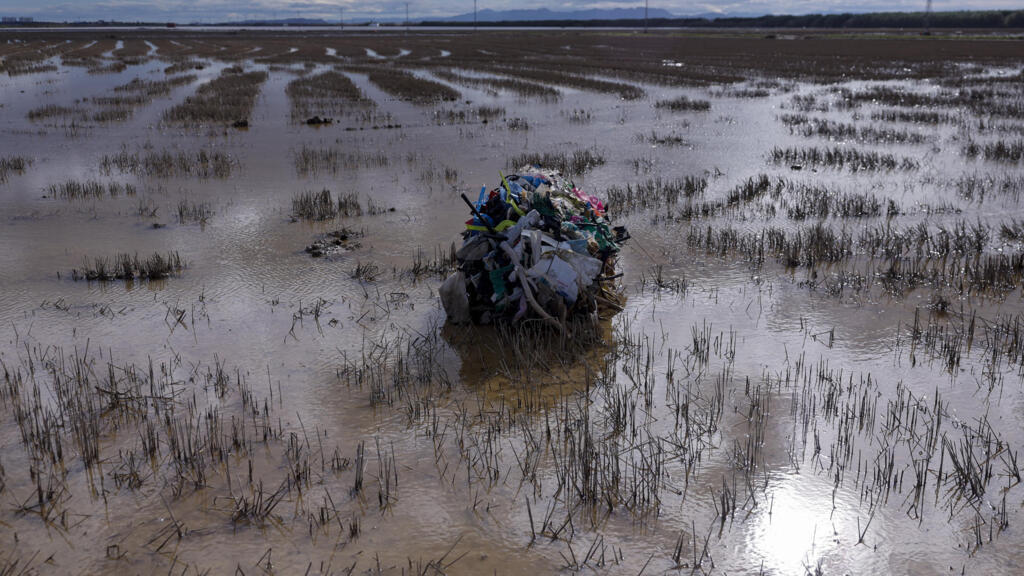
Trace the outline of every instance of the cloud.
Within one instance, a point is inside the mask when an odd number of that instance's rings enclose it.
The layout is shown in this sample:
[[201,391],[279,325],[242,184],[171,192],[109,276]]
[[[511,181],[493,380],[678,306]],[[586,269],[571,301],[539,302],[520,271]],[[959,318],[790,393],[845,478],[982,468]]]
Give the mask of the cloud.
[[[132,21],[218,21],[241,18],[322,18],[332,21],[337,19],[343,9],[346,20],[371,19],[404,19],[406,2],[397,0],[374,2],[359,0],[87,0],[71,2],[64,0],[4,0],[0,14],[11,16],[31,16],[41,20],[91,20],[98,19]],[[925,9],[925,0],[864,0],[855,2],[835,0],[654,0],[650,7],[664,9],[679,15],[703,13],[778,14],[801,14],[823,12],[916,11]],[[589,0],[478,0],[478,8],[495,10],[547,8],[554,11],[600,8],[642,7],[644,1]],[[416,0],[408,2],[410,18],[433,18],[472,12],[473,0]],[[971,1],[935,0],[934,10],[1020,9],[1020,0],[975,0]]]

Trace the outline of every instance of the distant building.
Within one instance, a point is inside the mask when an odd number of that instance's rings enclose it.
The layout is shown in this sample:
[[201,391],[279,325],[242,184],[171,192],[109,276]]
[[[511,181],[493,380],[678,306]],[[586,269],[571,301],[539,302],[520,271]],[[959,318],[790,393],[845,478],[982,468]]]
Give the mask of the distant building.
[[32,17],[21,17],[17,19],[19,23],[31,23],[34,21]]
[[6,16],[1,19],[0,18],[0,23],[7,24],[17,23],[18,22],[18,18],[14,17],[6,17]]

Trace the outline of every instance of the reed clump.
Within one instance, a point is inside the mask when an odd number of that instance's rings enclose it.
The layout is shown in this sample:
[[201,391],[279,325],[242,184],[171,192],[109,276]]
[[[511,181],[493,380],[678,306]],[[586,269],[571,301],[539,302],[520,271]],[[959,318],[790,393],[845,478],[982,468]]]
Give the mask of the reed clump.
[[530,128],[529,122],[525,118],[517,117],[512,118],[506,120],[506,126],[509,130],[514,131],[528,131]]
[[189,176],[205,179],[210,178],[229,178],[235,166],[235,161],[226,153],[221,151],[201,149],[195,152],[179,151],[147,151],[143,153],[133,152],[123,149],[115,154],[101,156],[100,170],[107,175],[116,170],[123,174],[161,178]]
[[576,150],[571,153],[559,152],[531,152],[518,155],[508,158],[507,165],[511,167],[520,167],[526,165],[537,165],[558,170],[565,174],[583,174],[591,169],[605,164],[606,160],[598,150],[588,148]]
[[434,249],[432,257],[428,258],[421,249],[417,250],[411,266],[407,270],[413,279],[417,281],[425,277],[433,276],[441,281],[457,268],[458,264],[455,245],[453,242],[446,250],[439,246]]
[[354,192],[338,195],[337,198],[332,197],[330,190],[325,188],[318,192],[308,191],[296,194],[292,200],[292,217],[296,219],[311,220],[315,221],[332,219],[338,217],[349,217],[360,216],[364,212],[358,198],[358,194]]
[[164,74],[169,76],[193,70],[202,70],[206,65],[200,60],[189,58],[182,58],[175,61],[164,69]]
[[329,190],[325,188],[319,192],[307,191],[296,195],[292,200],[292,216],[296,218],[310,220],[323,220],[335,218],[338,214],[338,207]]
[[128,65],[127,63],[119,60],[113,61],[106,61],[97,59],[88,63],[86,67],[87,73],[94,75],[111,74],[119,74],[123,72],[127,69]]
[[580,108],[575,108],[569,111],[560,110],[560,115],[565,118],[571,123],[578,124],[589,124],[593,119],[593,114],[588,110]]
[[832,217],[844,219],[851,218],[868,218],[884,216],[890,217],[899,215],[901,211],[895,200],[888,198],[883,200],[870,193],[840,191],[822,185],[790,182],[786,181],[785,197],[780,202],[788,218],[799,221],[813,218],[824,219]]
[[655,108],[664,109],[675,112],[692,111],[704,112],[711,110],[711,104],[708,100],[692,99],[684,95],[682,95],[674,99],[660,100],[655,103]]
[[1024,140],[1008,141],[1000,140],[995,142],[979,145],[972,141],[965,148],[965,154],[969,156],[976,156],[980,153],[983,158],[988,161],[1011,163],[1019,163],[1024,157]]
[[381,273],[381,269],[377,264],[370,262],[365,263],[360,261],[356,265],[351,271],[350,275],[352,278],[361,282],[375,282]]
[[776,164],[788,164],[799,167],[809,166],[826,167],[856,171],[909,171],[918,169],[919,164],[916,160],[906,157],[897,157],[892,154],[873,151],[865,151],[854,148],[836,146],[827,148],[814,147],[810,148],[802,148],[790,147],[786,148],[774,147],[769,154],[769,159]]
[[80,108],[53,104],[48,104],[28,110],[27,117],[30,121],[37,121],[54,118],[71,119],[84,119],[87,113]]
[[372,152],[344,152],[340,149],[335,147],[312,147],[304,144],[302,148],[293,152],[293,160],[296,172],[299,176],[316,175],[322,173],[338,174],[342,169],[356,170],[367,168],[382,168],[390,165],[391,161],[388,155],[384,151]]
[[55,64],[39,62],[13,61],[5,61],[0,69],[0,71],[6,72],[11,77],[23,75],[53,72],[57,72],[58,68]]
[[185,200],[181,200],[177,207],[177,216],[179,224],[187,224],[191,223],[206,224],[213,214],[213,210],[208,202],[192,202]]
[[133,115],[133,109],[130,107],[110,107],[102,108],[92,113],[90,117],[93,121],[99,123],[122,122],[127,120]]
[[688,146],[689,143],[682,135],[675,132],[665,133],[660,133],[653,130],[648,133],[640,133],[635,136],[635,140],[639,143],[646,144],[653,146]]
[[6,183],[11,174],[20,174],[24,172],[31,163],[31,159],[24,156],[17,155],[0,157],[0,184]]
[[876,121],[909,123],[937,125],[944,124],[952,124],[958,121],[958,117],[953,114],[931,110],[904,109],[896,108],[889,108],[871,112],[871,119]]
[[63,182],[52,184],[47,188],[48,195],[53,198],[60,198],[68,200],[85,199],[98,199],[106,196],[117,197],[122,195],[131,196],[136,196],[136,187],[132,184],[125,184],[118,182],[109,182],[105,184],[94,180],[76,180],[70,179]]
[[186,268],[186,261],[180,257],[178,252],[174,251],[165,254],[155,253],[145,258],[141,258],[137,254],[118,253],[112,259],[102,258],[96,258],[79,268],[73,269],[71,274],[72,280],[100,281],[123,280],[156,280],[168,278],[179,273]]
[[873,144],[922,144],[928,140],[924,133],[871,126],[862,126],[825,119],[804,117],[802,122],[787,122],[791,127],[791,132],[795,132],[805,137],[820,137],[832,140],[853,140]]
[[660,178],[649,179],[634,184],[629,182],[624,186],[614,186],[606,190],[607,204],[616,214],[624,216],[637,211],[652,209],[659,209],[672,210],[682,199],[698,197],[704,194],[707,188],[707,178],[695,176],[688,176],[672,180],[664,180]]

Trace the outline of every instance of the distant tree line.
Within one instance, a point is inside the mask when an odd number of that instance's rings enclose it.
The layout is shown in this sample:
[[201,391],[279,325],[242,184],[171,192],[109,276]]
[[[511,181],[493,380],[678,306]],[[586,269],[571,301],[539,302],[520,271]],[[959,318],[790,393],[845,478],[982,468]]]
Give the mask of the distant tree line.
[[[978,11],[935,12],[929,16],[922,12],[887,12],[851,14],[768,15],[758,17],[706,18],[671,18],[649,19],[648,27],[735,28],[816,28],[839,29],[903,28],[923,28],[927,25],[938,29],[969,28],[1024,28],[1024,10],[991,10]],[[619,19],[615,20],[559,20],[480,22],[476,26],[567,27],[641,27],[645,22],[641,19]],[[431,21],[422,25],[474,26],[474,22],[459,22]]]

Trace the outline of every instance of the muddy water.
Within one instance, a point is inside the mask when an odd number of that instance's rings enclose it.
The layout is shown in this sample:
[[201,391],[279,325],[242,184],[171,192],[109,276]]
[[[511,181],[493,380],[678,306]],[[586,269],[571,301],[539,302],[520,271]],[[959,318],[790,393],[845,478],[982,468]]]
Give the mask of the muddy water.
[[[355,72],[348,75],[398,128],[375,129],[353,112],[320,129],[292,122],[285,87],[299,69],[272,68],[246,130],[165,125],[161,115],[228,65],[210,61],[197,80],[137,108],[126,122],[67,128],[60,119],[28,121],[29,109],[106,95],[132,78],[161,79],[167,62],[154,60],[116,74],[90,75],[81,67],[0,79],[2,155],[23,154],[34,162],[0,186],[0,357],[6,369],[39,384],[44,405],[59,405],[43,365],[65,355],[86,358],[99,378],[113,365],[157,366],[176,402],[196,407],[195,433],[209,454],[209,409],[257,437],[261,429],[241,398],[246,388],[272,429],[270,440],[235,449],[200,481],[181,482],[164,437],[160,456],[141,465],[137,487],[114,482],[141,442],[137,426],[103,419],[99,465],[86,468],[74,442],[66,441],[62,472],[40,474],[25,444],[7,395],[0,434],[1,561],[45,573],[272,570],[284,573],[422,572],[429,562],[449,573],[546,573],[592,569],[610,573],[692,571],[732,573],[1006,573],[1021,563],[1021,490],[1009,471],[1023,438],[1019,421],[1024,405],[1017,367],[986,362],[984,345],[966,351],[955,370],[906,342],[916,307],[932,302],[930,289],[893,296],[879,290],[837,298],[807,288],[808,271],[751,266],[735,255],[714,255],[687,247],[688,231],[710,225],[756,230],[766,218],[753,210],[705,222],[660,222],[653,210],[624,217],[634,236],[621,257],[627,309],[605,322],[602,338],[575,361],[526,346],[529,370],[487,329],[444,328],[436,274],[416,279],[408,268],[450,246],[467,215],[458,194],[493,185],[510,156],[530,151],[595,149],[608,161],[576,179],[589,192],[652,177],[706,176],[711,199],[761,172],[894,199],[904,209],[894,225],[949,225],[962,219],[996,227],[1020,207],[1008,196],[967,202],[948,183],[965,174],[1012,176],[1020,169],[963,157],[961,128],[908,126],[928,134],[925,144],[839,144],[893,152],[921,163],[915,171],[794,170],[767,162],[770,148],[836,144],[792,133],[776,116],[792,111],[793,94],[831,98],[830,87],[798,84],[763,98],[710,97],[708,90],[645,86],[647,97],[634,102],[564,87],[559,102],[541,102],[455,85],[463,100],[426,108],[395,100]],[[228,179],[164,178],[100,171],[100,159],[122,151],[225,151],[236,163]],[[70,273],[91,258],[174,251],[188,262],[182,274],[159,282],[75,282]],[[291,218],[292,195],[324,187],[385,208],[384,213],[311,224]],[[601,497],[590,501],[566,483],[580,429],[590,429],[612,457],[582,460],[621,471],[614,482],[596,481]],[[994,449],[971,452],[994,470],[976,498],[965,498],[949,478],[952,455],[981,421]],[[51,197],[47,187],[70,178],[134,184],[137,195],[72,201]],[[388,158],[310,174],[299,173],[293,158],[305,146]],[[441,111],[487,104],[528,122],[530,130],[510,131],[502,121],[443,124]],[[320,234],[343,226],[364,233],[353,250],[316,260],[302,250]],[[975,310],[984,319],[1022,312],[1019,290],[997,298],[953,298],[952,311]],[[236,515],[241,498],[281,491],[281,500],[259,521]],[[712,100],[709,112],[670,113],[651,104],[681,94]],[[182,201],[209,203],[213,213],[205,224],[178,222],[176,211]],[[927,455],[925,496],[914,506],[914,465]],[[658,265],[666,278],[686,278],[686,290],[654,287],[649,280]],[[204,375],[221,365],[233,392],[220,396]],[[875,109],[869,104],[855,111],[834,110],[817,115],[846,123]],[[37,505],[38,477],[62,486],[53,499]],[[939,413],[948,444],[919,436]],[[953,203],[960,213],[928,216],[914,206]],[[649,144],[640,135],[681,135],[682,144]],[[360,443],[366,451],[364,488],[355,491]],[[377,265],[376,280],[353,278],[359,264]],[[855,228],[886,222],[825,220],[827,226]],[[425,57],[398,44],[387,57]],[[1020,249],[993,239],[989,252]],[[915,420],[886,421],[887,406],[897,413]],[[457,182],[444,182],[444,167],[458,170]],[[586,110],[588,121],[572,121],[572,110]]]

